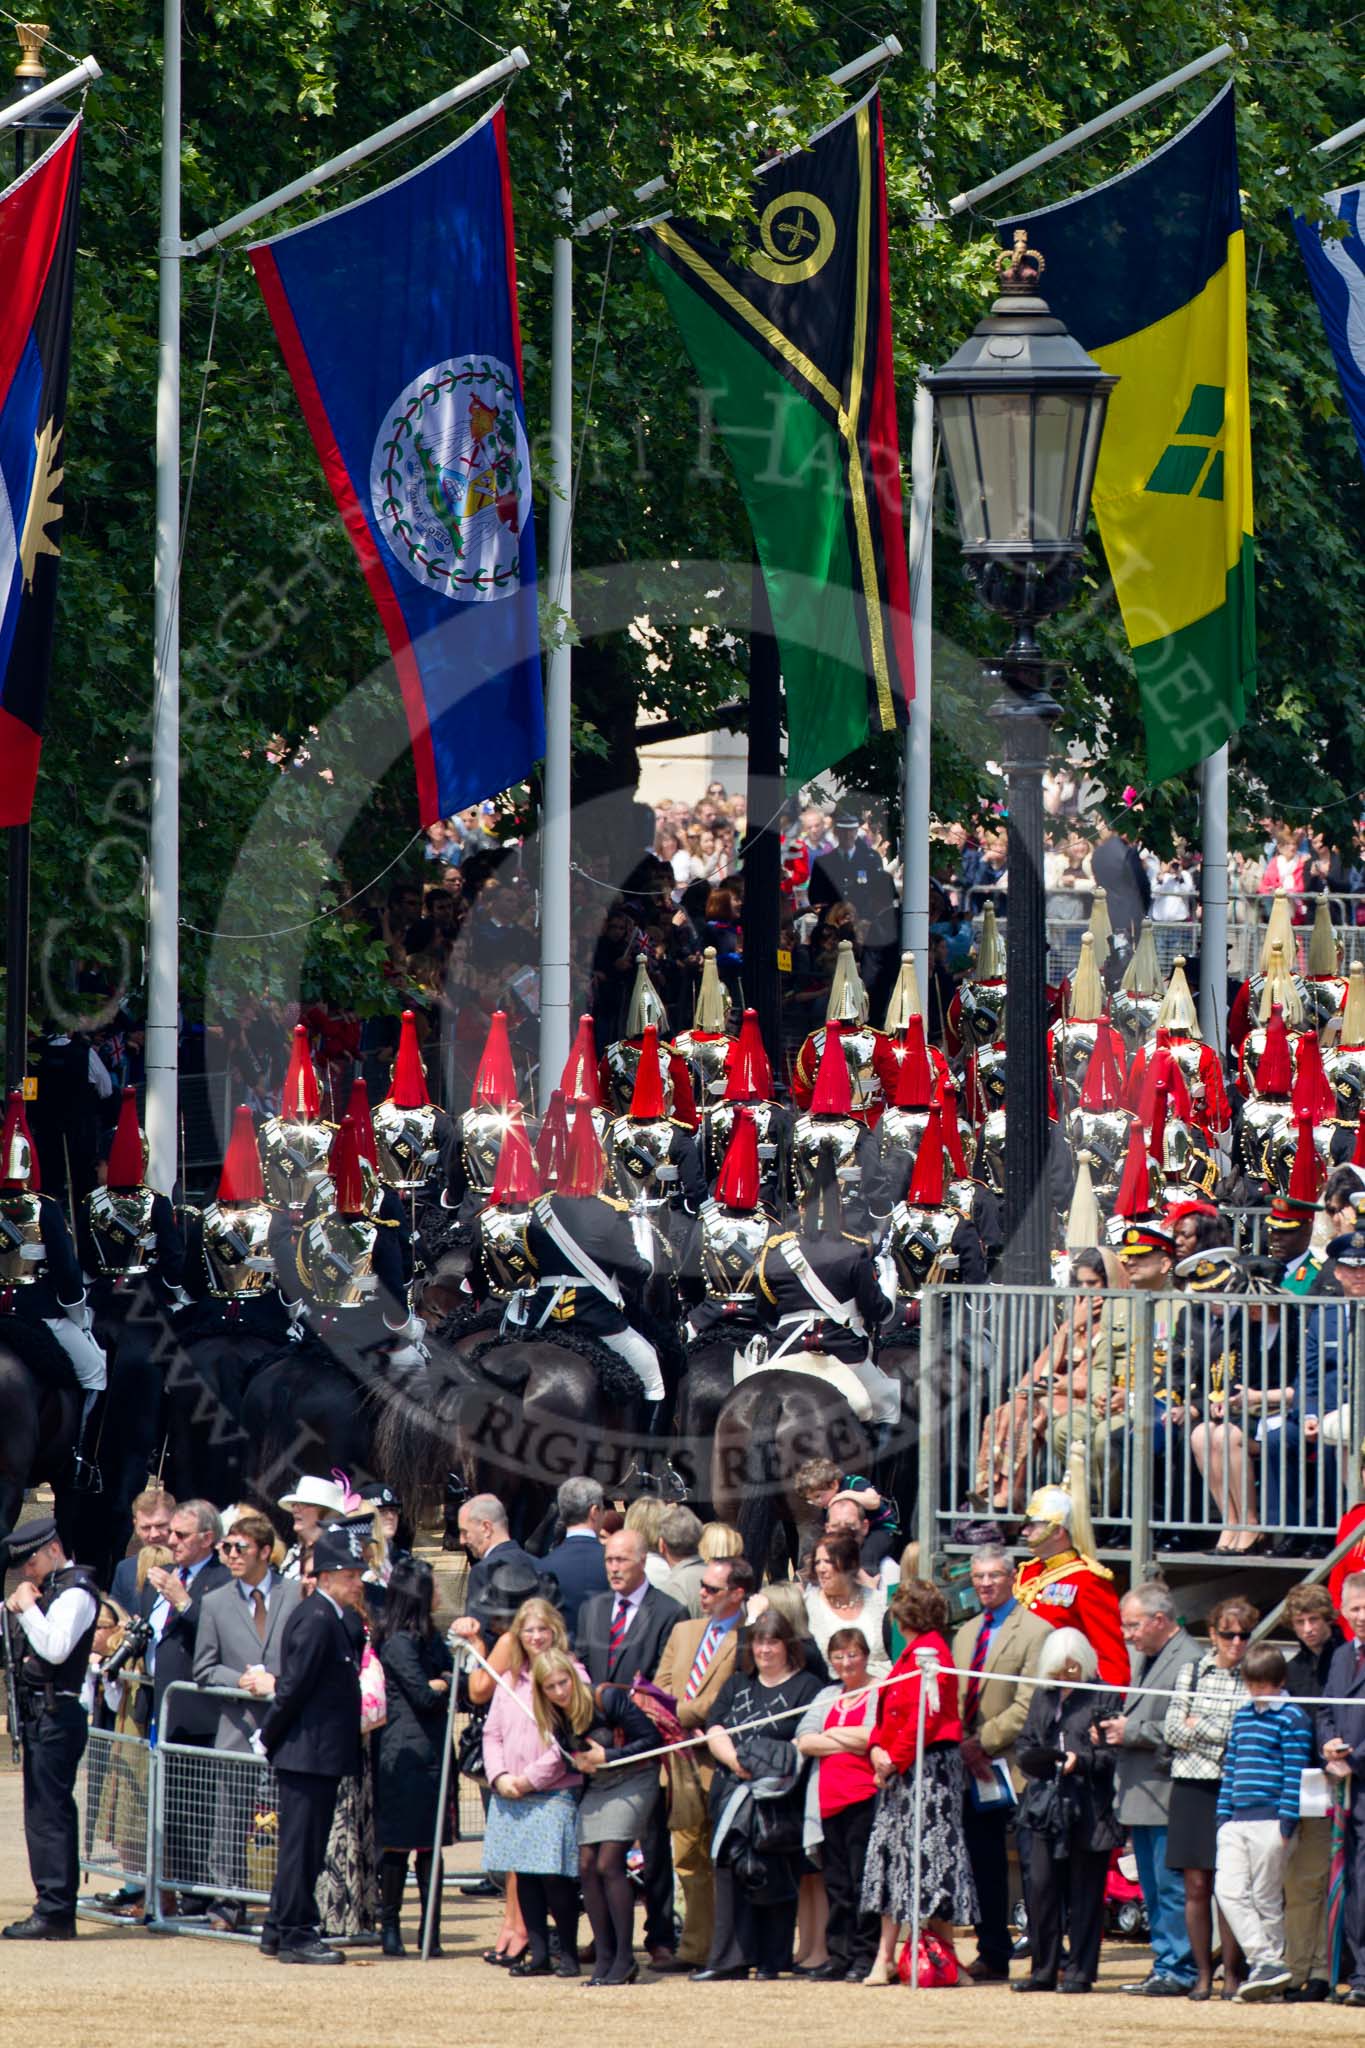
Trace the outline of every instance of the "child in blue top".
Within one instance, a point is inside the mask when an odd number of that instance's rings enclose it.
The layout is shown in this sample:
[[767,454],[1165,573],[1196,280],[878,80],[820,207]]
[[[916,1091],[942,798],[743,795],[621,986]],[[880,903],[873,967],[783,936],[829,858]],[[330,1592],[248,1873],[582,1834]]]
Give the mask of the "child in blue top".
[[1278,1648],[1258,1643],[1248,1650],[1242,1669],[1250,1701],[1235,1713],[1225,1753],[1218,1803],[1215,1890],[1218,1906],[1246,1957],[1249,1972],[1237,1995],[1242,2001],[1274,1998],[1293,1980],[1284,1960],[1284,1873],[1298,1824],[1302,1772],[1315,1762],[1312,1727],[1308,1715],[1285,1694],[1286,1661]]

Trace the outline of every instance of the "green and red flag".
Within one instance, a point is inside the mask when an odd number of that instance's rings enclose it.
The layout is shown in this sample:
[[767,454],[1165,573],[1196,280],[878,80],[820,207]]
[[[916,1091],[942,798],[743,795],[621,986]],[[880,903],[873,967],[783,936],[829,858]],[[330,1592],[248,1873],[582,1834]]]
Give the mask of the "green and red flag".
[[905,724],[913,688],[910,606],[892,356],[884,158],[880,102],[875,92],[794,153],[758,170],[747,251],[723,250],[690,221],[667,217],[640,230],[648,258],[703,386],[742,491],[770,601],[786,696],[789,782],[797,786],[839,760],[869,736]]

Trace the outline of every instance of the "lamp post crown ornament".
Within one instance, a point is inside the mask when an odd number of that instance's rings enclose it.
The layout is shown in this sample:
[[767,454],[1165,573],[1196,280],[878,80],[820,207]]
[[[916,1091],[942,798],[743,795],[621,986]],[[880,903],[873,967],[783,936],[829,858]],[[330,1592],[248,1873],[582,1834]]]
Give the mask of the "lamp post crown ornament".
[[1002,295],[1011,297],[1036,296],[1038,284],[1046,267],[1046,260],[1040,252],[1028,246],[1027,230],[1021,227],[1014,229],[1012,250],[997,253],[995,266]]
[[21,57],[15,71],[15,77],[41,81],[47,78],[47,69],[43,61],[43,52],[50,33],[49,25],[40,23],[16,22],[14,26],[21,50]]

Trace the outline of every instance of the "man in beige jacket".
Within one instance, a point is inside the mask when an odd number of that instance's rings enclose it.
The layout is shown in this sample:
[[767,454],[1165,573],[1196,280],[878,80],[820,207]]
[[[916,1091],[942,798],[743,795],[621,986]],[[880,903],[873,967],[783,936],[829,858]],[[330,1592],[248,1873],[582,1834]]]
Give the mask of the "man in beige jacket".
[[1033,1688],[1013,1682],[1036,1671],[1041,1645],[1049,1639],[1050,1627],[1016,1602],[1013,1595],[1013,1565],[1003,1546],[987,1542],[975,1550],[969,1574],[983,1613],[957,1630],[953,1642],[953,1663],[964,1675],[958,1681],[963,1737],[961,1747],[967,1774],[963,1829],[978,1894],[980,1919],[975,1924],[979,1954],[966,1973],[975,1981],[1008,1981],[1011,1952],[1007,1829],[1012,1806],[1005,1798],[981,1804],[978,1791],[989,1795],[998,1785],[997,1761],[1013,1774],[1013,1748],[1027,1714]]
[[[677,1623],[667,1641],[654,1680],[660,1689],[676,1697],[678,1718],[686,1735],[706,1730],[715,1700],[734,1671],[738,1633],[755,1580],[752,1568],[742,1556],[707,1561],[698,1586],[703,1618]],[[675,1874],[683,1892],[684,1923],[682,1939],[673,1968],[681,1970],[704,1966],[711,1947],[714,1910],[714,1877],[710,1852],[711,1827],[707,1801],[714,1767],[705,1747],[676,1752],[670,1762],[669,1818]]]

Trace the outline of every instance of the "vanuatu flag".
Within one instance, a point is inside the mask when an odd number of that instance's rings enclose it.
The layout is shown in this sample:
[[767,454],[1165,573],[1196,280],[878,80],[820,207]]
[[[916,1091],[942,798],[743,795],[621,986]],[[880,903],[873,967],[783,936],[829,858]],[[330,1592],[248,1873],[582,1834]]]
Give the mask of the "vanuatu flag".
[[0,827],[29,822],[41,749],[50,662],[63,507],[63,436],[69,356],[80,177],[80,123],[78,118],[0,198]]
[[756,176],[754,223],[739,261],[685,220],[666,218],[641,230],[646,252],[704,388],[743,494],[770,600],[786,695],[789,781],[796,786],[840,759],[868,736],[904,724],[913,687],[908,580],[892,361],[881,105],[875,93],[818,135],[806,149],[763,167]]
[[1138,167],[1071,201],[999,224],[1007,247],[1019,225],[1046,261],[1042,290],[1050,306],[1104,369],[1117,375],[1098,461],[1093,502],[1138,674],[1152,780],[1179,775],[1216,751],[1243,722],[1255,681],[1254,554],[1246,321],[1245,247],[1239,195],[1233,87],[1229,84],[1200,116]]
[[511,189],[501,105],[429,162],[365,198],[252,248],[249,252],[302,412],[386,633],[408,717],[422,823],[429,824],[523,780],[545,749],[530,467],[524,410]]

